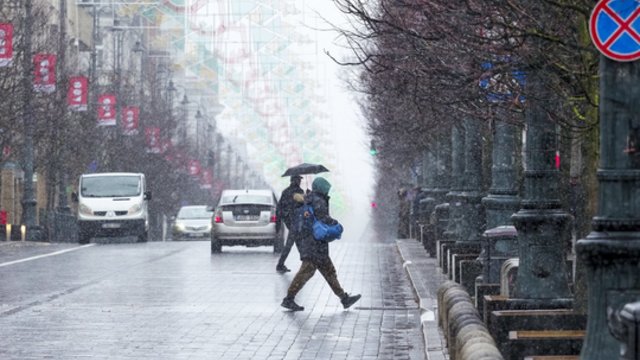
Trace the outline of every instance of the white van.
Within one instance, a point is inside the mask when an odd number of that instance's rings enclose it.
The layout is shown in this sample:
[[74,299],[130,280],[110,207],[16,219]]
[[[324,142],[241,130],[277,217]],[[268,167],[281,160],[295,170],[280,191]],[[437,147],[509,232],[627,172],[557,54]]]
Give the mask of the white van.
[[78,222],[78,239],[81,244],[88,243],[92,237],[105,236],[137,236],[139,242],[146,242],[148,238],[149,223],[148,202],[151,198],[151,192],[147,190],[144,173],[94,173],[81,175],[79,179],[78,193],[73,193],[73,198],[78,204],[77,218]]

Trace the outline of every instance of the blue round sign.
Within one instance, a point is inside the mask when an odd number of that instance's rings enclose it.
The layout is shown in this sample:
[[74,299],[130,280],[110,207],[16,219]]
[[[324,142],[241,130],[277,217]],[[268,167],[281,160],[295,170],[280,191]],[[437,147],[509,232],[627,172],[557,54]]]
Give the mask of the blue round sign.
[[602,54],[616,61],[633,61],[640,58],[640,2],[636,0],[600,0],[594,9],[591,16],[589,24],[591,38],[594,44]]

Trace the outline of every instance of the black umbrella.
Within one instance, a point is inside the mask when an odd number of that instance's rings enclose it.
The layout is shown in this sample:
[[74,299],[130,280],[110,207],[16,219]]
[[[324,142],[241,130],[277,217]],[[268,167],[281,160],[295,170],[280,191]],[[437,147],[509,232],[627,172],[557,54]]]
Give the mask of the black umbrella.
[[313,174],[324,172],[328,172],[329,171],[326,167],[322,166],[324,165],[316,164],[303,163],[296,166],[290,168],[286,170],[282,177],[298,175]]

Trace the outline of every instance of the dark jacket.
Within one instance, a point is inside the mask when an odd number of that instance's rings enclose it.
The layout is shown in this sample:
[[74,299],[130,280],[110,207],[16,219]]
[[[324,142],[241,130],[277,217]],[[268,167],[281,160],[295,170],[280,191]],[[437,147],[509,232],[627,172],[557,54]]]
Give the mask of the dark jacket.
[[[311,261],[316,263],[320,263],[328,259],[329,259],[329,246],[328,242],[315,240],[312,231],[306,230],[301,233],[296,235],[296,245],[299,251],[301,260],[304,261]],[[305,197],[305,202],[313,207],[314,212],[316,219],[320,220],[328,224],[334,224],[337,222],[329,215],[329,196],[315,190]]]
[[293,198],[294,194],[297,193],[304,194],[304,190],[296,185],[292,184],[285,189],[284,189],[278,202],[276,212],[277,226],[278,231],[283,221],[289,230],[291,230],[292,221],[293,217],[293,211],[295,207],[295,202]]

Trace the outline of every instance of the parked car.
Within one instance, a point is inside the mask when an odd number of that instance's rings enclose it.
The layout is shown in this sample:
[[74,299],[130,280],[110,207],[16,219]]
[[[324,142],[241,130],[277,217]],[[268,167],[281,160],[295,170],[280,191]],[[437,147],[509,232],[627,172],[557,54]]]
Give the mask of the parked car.
[[276,233],[276,211],[277,199],[272,190],[223,190],[212,220],[211,243],[211,253],[220,253],[222,246],[233,246],[237,245],[250,246],[273,246],[273,252],[282,252],[283,242],[282,230]]
[[211,222],[213,214],[212,208],[205,205],[192,205],[181,207],[176,216],[172,229],[172,240],[205,240],[209,238],[211,232],[212,224]]

